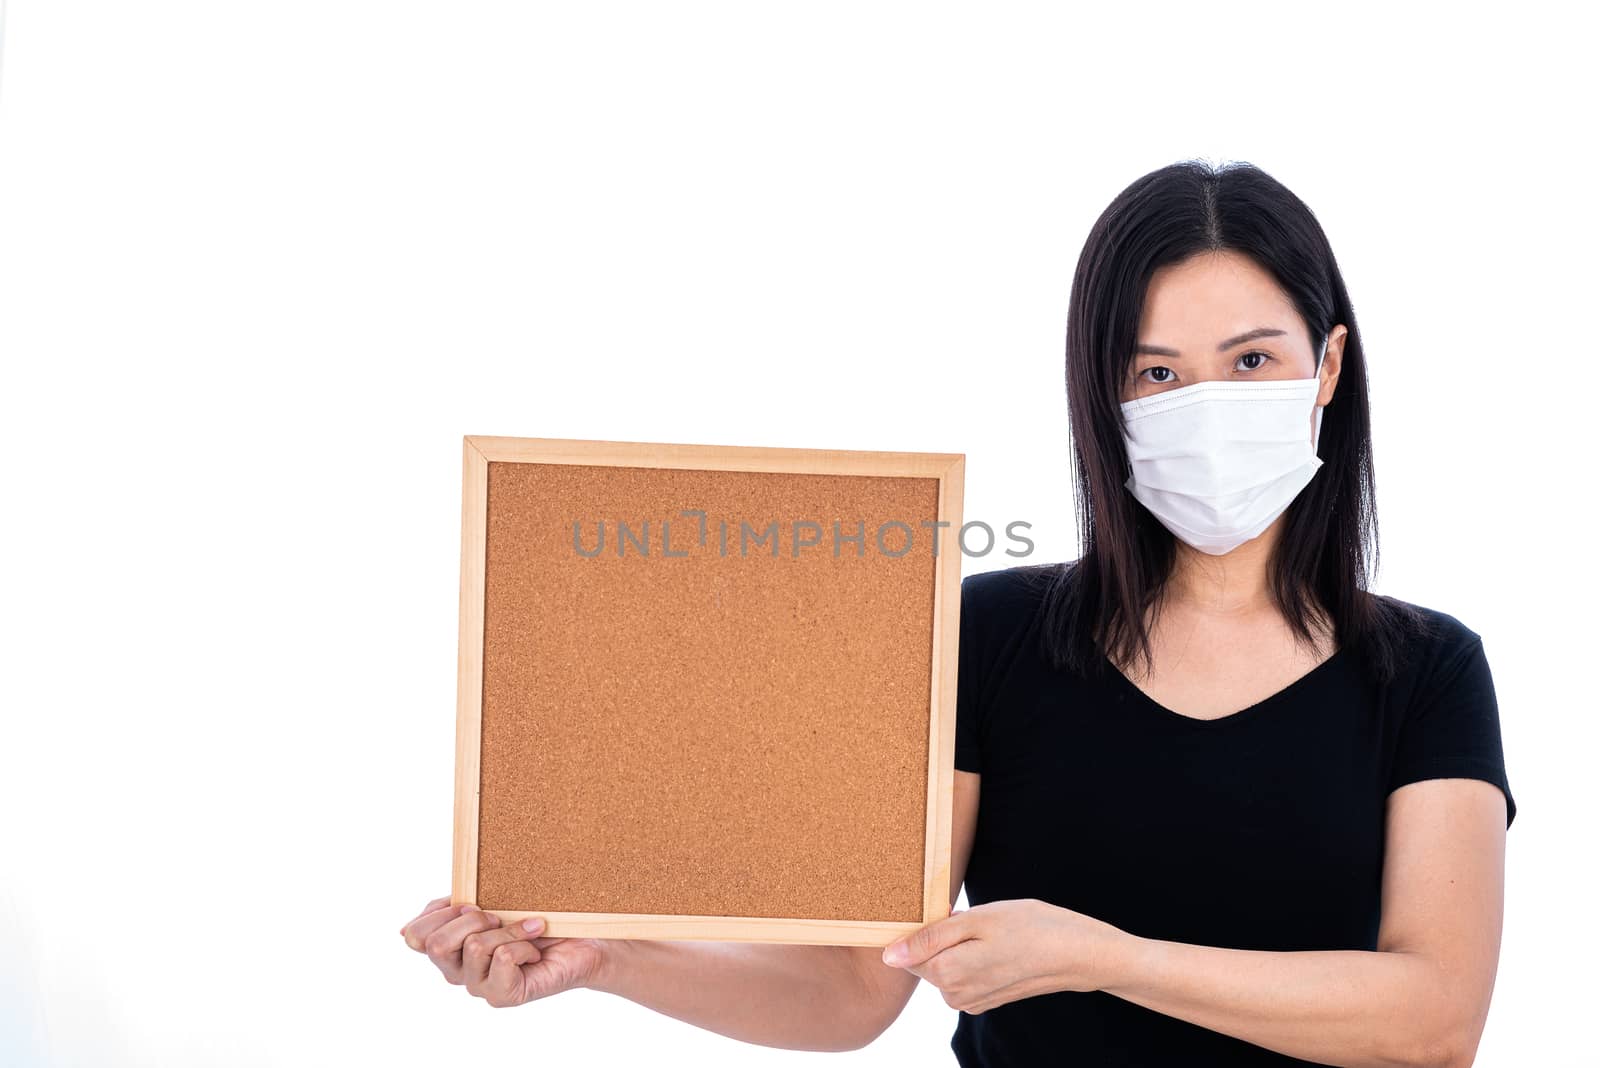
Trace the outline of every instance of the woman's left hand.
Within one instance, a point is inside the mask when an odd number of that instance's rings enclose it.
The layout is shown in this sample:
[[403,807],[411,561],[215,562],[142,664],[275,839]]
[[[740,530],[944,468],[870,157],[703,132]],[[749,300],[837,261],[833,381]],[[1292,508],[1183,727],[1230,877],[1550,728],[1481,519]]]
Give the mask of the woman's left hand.
[[1131,937],[1109,923],[1035,899],[992,901],[926,925],[885,948],[884,963],[911,971],[940,989],[948,1006],[973,1014],[1013,1001],[1050,992],[1099,990],[1107,980],[1110,966]]

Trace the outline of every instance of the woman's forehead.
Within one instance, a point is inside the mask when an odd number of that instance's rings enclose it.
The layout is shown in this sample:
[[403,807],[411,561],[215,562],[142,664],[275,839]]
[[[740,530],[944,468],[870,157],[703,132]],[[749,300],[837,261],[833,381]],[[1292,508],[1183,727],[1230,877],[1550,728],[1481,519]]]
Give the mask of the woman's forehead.
[[1155,271],[1145,296],[1138,341],[1154,345],[1178,348],[1200,344],[1209,347],[1263,327],[1298,332],[1300,322],[1293,304],[1269,273],[1241,253],[1206,253]]

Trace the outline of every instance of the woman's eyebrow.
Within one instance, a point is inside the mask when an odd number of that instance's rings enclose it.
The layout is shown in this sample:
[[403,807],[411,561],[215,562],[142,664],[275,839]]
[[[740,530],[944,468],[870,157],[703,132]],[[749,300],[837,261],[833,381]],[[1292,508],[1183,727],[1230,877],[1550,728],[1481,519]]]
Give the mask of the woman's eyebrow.
[[1246,342],[1264,337],[1281,336],[1285,335],[1286,331],[1277,328],[1259,327],[1218,344],[1219,352]]
[[[1217,346],[1217,352],[1225,351],[1230,348],[1259,338],[1285,335],[1286,331],[1276,328],[1260,327],[1224,341]],[[1151,355],[1177,358],[1180,354],[1176,350],[1160,346],[1141,343],[1135,349],[1135,355]]]

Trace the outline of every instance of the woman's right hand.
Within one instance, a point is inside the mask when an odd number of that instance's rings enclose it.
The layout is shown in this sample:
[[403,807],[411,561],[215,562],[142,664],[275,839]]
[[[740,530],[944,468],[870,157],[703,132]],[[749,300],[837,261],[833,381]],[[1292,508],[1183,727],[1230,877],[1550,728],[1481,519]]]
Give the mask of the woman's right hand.
[[522,921],[503,926],[500,918],[471,904],[451,906],[449,895],[430,902],[421,913],[399,929],[409,947],[428,956],[450,984],[465,986],[469,992],[496,1007],[510,1007],[594,982],[602,966],[606,940],[587,938],[538,938],[544,921],[533,917],[536,929],[529,932]]

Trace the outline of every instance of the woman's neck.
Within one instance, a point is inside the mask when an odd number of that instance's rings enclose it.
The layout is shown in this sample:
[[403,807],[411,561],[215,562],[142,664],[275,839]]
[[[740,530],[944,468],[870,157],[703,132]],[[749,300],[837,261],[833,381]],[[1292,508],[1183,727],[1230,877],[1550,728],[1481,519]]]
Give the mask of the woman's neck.
[[1255,614],[1273,605],[1268,571],[1273,549],[1284,521],[1282,515],[1259,536],[1220,556],[1204,553],[1179,540],[1174,568],[1166,586],[1164,599],[1185,609],[1214,615],[1233,616]]

